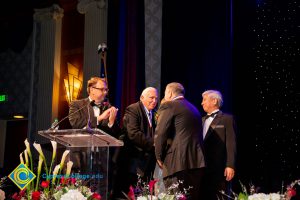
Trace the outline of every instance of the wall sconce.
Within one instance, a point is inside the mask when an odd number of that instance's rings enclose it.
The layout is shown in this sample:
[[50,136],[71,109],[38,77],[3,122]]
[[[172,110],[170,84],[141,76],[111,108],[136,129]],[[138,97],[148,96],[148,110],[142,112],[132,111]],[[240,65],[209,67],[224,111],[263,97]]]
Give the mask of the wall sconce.
[[67,63],[68,69],[68,74],[67,78],[64,79],[64,84],[66,92],[66,98],[69,104],[70,104],[70,102],[77,99],[80,93],[82,86],[82,80],[79,76],[79,69],[70,63]]

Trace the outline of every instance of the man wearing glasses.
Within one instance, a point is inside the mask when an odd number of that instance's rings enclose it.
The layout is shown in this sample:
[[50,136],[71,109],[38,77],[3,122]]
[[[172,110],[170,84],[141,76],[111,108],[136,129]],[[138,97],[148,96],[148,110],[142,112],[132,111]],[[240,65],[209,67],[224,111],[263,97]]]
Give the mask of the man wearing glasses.
[[[73,101],[70,103],[69,114],[69,121],[73,129],[98,128],[102,130],[116,138],[119,138],[120,129],[117,123],[116,118],[118,109],[111,105],[106,101],[105,101],[108,90],[106,81],[104,79],[97,77],[92,77],[87,83],[87,89],[88,97],[84,99]],[[89,171],[92,164],[92,170],[95,171],[99,170],[103,167],[101,163],[102,151],[98,151],[98,148],[94,149],[88,149],[80,148],[73,151],[71,157],[74,162],[73,169],[81,171]],[[113,167],[109,167],[109,178],[111,175]],[[109,161],[109,165],[113,165],[112,161],[110,156]],[[95,160],[88,160],[93,157]]]
[[87,98],[79,100],[73,101],[70,104],[69,115],[69,120],[71,125],[73,129],[92,128],[98,128],[102,130],[115,137],[119,136],[118,135],[119,128],[115,121],[117,115],[118,109],[111,105],[107,102],[105,102],[105,98],[108,92],[107,84],[105,80],[101,78],[97,77],[92,77],[87,84],[87,91],[89,95]]

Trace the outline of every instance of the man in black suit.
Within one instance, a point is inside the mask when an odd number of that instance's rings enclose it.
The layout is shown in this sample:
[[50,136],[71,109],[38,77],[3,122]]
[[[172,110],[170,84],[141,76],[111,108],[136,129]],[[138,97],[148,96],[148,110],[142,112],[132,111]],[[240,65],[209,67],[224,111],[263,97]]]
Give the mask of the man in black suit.
[[[120,129],[116,120],[117,113],[118,109],[112,106],[107,102],[105,100],[108,90],[106,81],[104,79],[97,77],[92,77],[87,83],[87,91],[89,95],[88,97],[80,100],[75,100],[70,103],[69,114],[69,121],[73,129],[92,128],[98,128],[116,138],[118,138],[120,134]],[[76,171],[87,171],[100,169],[102,167],[101,163],[102,153],[99,149],[75,148],[70,156],[74,163],[73,169]],[[110,156],[109,161],[110,170],[109,168],[109,179],[113,170],[113,163]],[[112,155],[115,149],[111,149],[110,152]],[[112,180],[108,182],[111,184]],[[90,160],[91,157],[94,160]],[[108,187],[110,188],[110,184]]]
[[123,119],[124,147],[121,147],[117,164],[118,168],[116,176],[117,181],[115,182],[114,189],[114,199],[122,197],[126,197],[121,192],[128,193],[130,185],[135,186],[137,183],[137,174],[139,174],[143,180],[148,183],[152,178],[156,161],[154,153],[154,131],[156,126],[154,109],[156,108],[158,97],[157,90],[152,87],[147,87],[142,93],[139,101],[128,106],[125,111]]
[[184,96],[185,91],[183,86],[179,83],[174,82],[167,85],[166,88],[164,97],[165,101],[160,107],[159,112],[158,122],[155,133],[157,137],[155,140],[155,152],[158,164],[163,170],[163,177],[166,188],[181,180],[183,181],[183,188],[180,189],[191,187],[190,192],[190,199],[195,200],[201,200],[203,191],[202,179],[204,172],[205,163],[202,148],[202,135],[201,116],[197,108],[185,99]]
[[[118,136],[118,126],[116,122],[115,124],[118,109],[112,106],[108,102],[104,102],[106,96],[108,92],[107,85],[105,80],[98,77],[92,77],[87,84],[87,90],[89,97],[84,99],[73,101],[70,104],[69,115],[70,113],[69,119],[71,126],[76,129],[87,128],[89,125],[89,128],[98,128],[116,137]],[[81,111],[75,112],[80,109]]]
[[206,199],[209,200],[222,199],[220,191],[226,191],[227,186],[230,186],[230,182],[234,176],[235,172],[236,146],[236,131],[235,122],[232,115],[226,114],[219,110],[223,102],[222,96],[220,92],[215,90],[206,90],[202,95],[203,99],[202,104],[203,109],[208,115],[202,118],[203,127],[204,149],[204,153],[207,167],[205,177],[205,183]]

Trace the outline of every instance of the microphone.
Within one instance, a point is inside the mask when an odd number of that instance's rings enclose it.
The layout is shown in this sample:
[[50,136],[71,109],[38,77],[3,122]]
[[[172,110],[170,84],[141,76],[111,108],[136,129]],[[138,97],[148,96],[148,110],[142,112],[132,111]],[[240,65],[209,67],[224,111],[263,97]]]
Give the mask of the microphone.
[[84,108],[90,105],[93,106],[95,104],[95,100],[93,100],[88,104],[83,106],[77,110],[69,114],[65,117],[56,123],[52,124],[52,126],[47,130],[53,130],[57,127],[58,127],[59,124],[66,119],[74,114],[78,112]]
[[100,44],[98,46],[98,51],[97,51],[99,55],[100,52],[104,52],[107,51],[107,45],[104,43]]

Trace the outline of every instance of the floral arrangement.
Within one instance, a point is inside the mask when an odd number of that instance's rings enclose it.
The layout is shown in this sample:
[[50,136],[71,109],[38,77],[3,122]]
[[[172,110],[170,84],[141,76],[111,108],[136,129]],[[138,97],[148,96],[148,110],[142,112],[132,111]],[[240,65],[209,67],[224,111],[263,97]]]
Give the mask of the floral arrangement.
[[295,186],[296,188],[296,186],[300,186],[300,179],[293,181],[292,183],[288,185],[285,193],[284,193],[286,200],[289,200],[293,197],[297,195],[296,190]]
[[[71,170],[73,165],[73,161],[68,161],[66,165],[66,170],[64,175],[59,175],[64,171],[65,163],[66,158],[70,151],[68,150],[64,151],[59,165],[53,166],[56,160],[57,142],[51,140],[52,147],[53,149],[51,162],[50,167],[47,166],[47,162],[40,144],[34,142],[33,146],[39,154],[39,159],[36,174],[36,178],[31,181],[25,188],[19,192],[12,195],[12,199],[17,200],[76,200],[101,200],[101,196],[97,193],[93,193],[88,187],[83,184],[82,180],[78,180],[74,178],[71,178]],[[25,165],[33,172],[34,167],[30,145],[27,139],[24,142],[26,147],[25,151],[20,154],[20,162]],[[46,176],[45,180],[41,180],[41,174],[42,170],[44,171]]]
[[262,193],[257,193],[257,190],[254,185],[250,185],[249,193],[248,195],[247,189],[240,181],[240,183],[242,190],[238,195],[233,192],[232,191],[232,196],[225,194],[225,192],[224,191],[220,191],[222,195],[223,195],[231,199],[238,200],[290,200],[293,198],[292,197],[296,196],[296,190],[295,188],[298,184],[300,187],[300,179],[294,181],[290,184],[287,187],[285,192],[277,193],[272,193],[268,194]]
[[140,175],[138,175],[138,181],[136,186],[135,187],[131,186],[127,195],[123,193],[127,198],[129,200],[186,200],[187,198],[188,192],[190,189],[190,187],[186,189],[185,187],[183,192],[179,190],[179,186],[183,184],[183,182],[179,181],[171,185],[170,187],[166,188],[166,191],[164,192],[155,191],[154,188],[156,184],[159,180],[152,180],[147,183],[143,182]]

